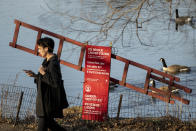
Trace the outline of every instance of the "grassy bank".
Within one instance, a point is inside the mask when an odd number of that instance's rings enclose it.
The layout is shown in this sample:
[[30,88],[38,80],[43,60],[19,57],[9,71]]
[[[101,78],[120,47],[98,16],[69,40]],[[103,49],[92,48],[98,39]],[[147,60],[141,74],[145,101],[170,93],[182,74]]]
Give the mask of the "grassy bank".
[[[64,110],[64,118],[60,119],[56,119],[57,122],[66,129],[72,131],[72,130],[85,131],[90,131],[95,130],[99,131],[110,130],[118,131],[123,130],[144,131],[170,131],[168,130],[175,131],[192,131],[196,130],[196,121],[182,121],[177,118],[171,117],[172,116],[167,116],[156,118],[126,118],[119,118],[118,120],[114,118],[107,118],[109,119],[103,122],[91,121],[82,120],[81,117],[81,108],[79,107],[73,107]],[[28,119],[21,121],[20,120],[16,126],[14,126],[14,120],[10,119],[1,119],[0,122],[0,131],[35,131],[37,127],[37,126],[36,122],[32,119]]]

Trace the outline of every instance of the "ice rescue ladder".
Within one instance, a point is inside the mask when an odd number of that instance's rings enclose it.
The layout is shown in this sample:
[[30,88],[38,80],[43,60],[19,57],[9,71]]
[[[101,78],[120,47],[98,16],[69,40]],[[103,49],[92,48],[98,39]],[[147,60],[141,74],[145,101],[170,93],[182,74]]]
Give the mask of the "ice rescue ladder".
[[[160,71],[156,69],[147,66],[119,56],[114,54],[111,54],[112,59],[115,59],[124,63],[124,67],[123,72],[122,79],[118,80],[118,79],[110,77],[110,81],[111,81],[122,86],[132,89],[136,91],[156,98],[169,103],[174,104],[175,100],[177,100],[183,103],[188,105],[190,101],[186,99],[176,95],[172,94],[170,90],[167,92],[162,91],[149,85],[150,79],[151,79],[167,84],[170,89],[171,89],[171,87],[175,87],[178,89],[182,90],[187,93],[191,93],[192,91],[193,90],[177,83],[178,82],[180,81],[180,78]],[[16,24],[13,40],[9,45],[14,48],[16,48],[35,55],[39,56],[37,43],[33,43],[35,44],[34,50],[20,45],[20,43],[17,43],[19,32],[21,26],[32,30],[37,32],[37,36],[36,41],[41,38],[42,34],[44,34],[59,39],[59,44],[57,54],[61,64],[75,69],[81,71],[85,72],[85,68],[82,65],[84,57],[85,52],[86,44],[77,41],[55,33],[48,31],[32,25],[26,23],[15,19],[14,23]],[[80,56],[78,60],[78,64],[74,64],[62,59],[61,58],[61,54],[63,46],[65,43],[63,42],[67,42],[75,45],[81,47],[81,49]],[[146,77],[144,87],[138,87],[131,84],[126,81],[129,66],[134,66],[141,69],[146,71]],[[153,91],[157,92],[155,93],[151,92]]]

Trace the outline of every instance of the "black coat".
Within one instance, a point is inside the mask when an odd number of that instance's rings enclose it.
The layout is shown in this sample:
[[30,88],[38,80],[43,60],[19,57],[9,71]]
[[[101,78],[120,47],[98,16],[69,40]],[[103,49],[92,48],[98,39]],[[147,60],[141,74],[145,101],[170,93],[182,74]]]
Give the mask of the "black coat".
[[36,108],[36,115],[39,117],[52,117],[54,118],[61,117],[63,116],[62,111],[63,108],[67,108],[69,105],[67,101],[66,94],[64,88],[61,72],[60,65],[57,55],[55,55],[47,61],[46,58],[43,62],[42,65],[45,69],[46,74],[42,75],[39,72],[35,79],[35,83],[37,83],[37,89]]

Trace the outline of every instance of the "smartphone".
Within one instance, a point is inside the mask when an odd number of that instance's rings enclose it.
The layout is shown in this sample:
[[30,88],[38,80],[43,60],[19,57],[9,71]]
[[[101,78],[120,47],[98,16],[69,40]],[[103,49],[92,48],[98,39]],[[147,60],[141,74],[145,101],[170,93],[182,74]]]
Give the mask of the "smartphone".
[[27,70],[23,69],[24,72],[31,72],[31,70]]

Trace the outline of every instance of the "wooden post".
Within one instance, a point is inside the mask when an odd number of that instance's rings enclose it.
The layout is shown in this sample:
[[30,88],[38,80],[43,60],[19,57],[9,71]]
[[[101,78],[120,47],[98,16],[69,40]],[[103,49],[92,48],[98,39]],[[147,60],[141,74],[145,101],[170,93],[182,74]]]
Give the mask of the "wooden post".
[[118,108],[117,117],[117,121],[119,118],[120,112],[122,101],[123,95],[121,93],[120,98]]
[[3,106],[3,98],[4,94],[2,90],[1,92],[2,92],[1,96],[1,100],[0,111],[0,118],[2,118]]
[[16,120],[14,125],[15,127],[18,121],[18,118],[21,106],[24,92],[22,91],[20,95],[20,96],[17,108]]

